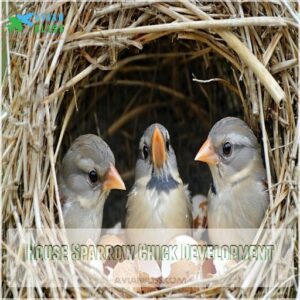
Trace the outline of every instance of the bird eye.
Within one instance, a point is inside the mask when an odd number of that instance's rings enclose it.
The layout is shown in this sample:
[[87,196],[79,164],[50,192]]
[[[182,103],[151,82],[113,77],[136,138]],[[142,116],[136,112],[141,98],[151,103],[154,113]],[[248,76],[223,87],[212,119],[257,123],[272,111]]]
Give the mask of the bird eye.
[[89,178],[92,183],[96,183],[98,180],[98,176],[95,170],[93,170],[89,172]]
[[144,159],[148,159],[147,158],[149,154],[149,149],[147,145],[144,145],[143,148],[143,155]]
[[168,139],[166,142],[166,147],[167,151],[169,151],[170,145],[170,141]]
[[232,150],[232,144],[230,142],[226,142],[225,144],[224,142],[223,149],[223,154],[227,156],[229,156],[231,154]]

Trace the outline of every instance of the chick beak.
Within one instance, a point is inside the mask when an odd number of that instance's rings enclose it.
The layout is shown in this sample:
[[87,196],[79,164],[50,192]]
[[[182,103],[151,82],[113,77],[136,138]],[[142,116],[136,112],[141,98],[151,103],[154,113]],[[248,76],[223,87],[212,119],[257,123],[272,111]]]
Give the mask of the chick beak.
[[120,175],[112,163],[110,166],[104,177],[103,188],[104,191],[108,191],[114,189],[126,190],[125,184],[124,183]]
[[205,162],[208,164],[215,165],[219,162],[219,159],[214,149],[212,142],[210,138],[207,138],[207,139],[201,147],[197,154],[195,158],[195,160]]
[[155,127],[152,138],[152,157],[153,163],[156,168],[161,168],[166,160],[167,157],[165,145],[165,141],[163,136],[161,132],[158,127]]

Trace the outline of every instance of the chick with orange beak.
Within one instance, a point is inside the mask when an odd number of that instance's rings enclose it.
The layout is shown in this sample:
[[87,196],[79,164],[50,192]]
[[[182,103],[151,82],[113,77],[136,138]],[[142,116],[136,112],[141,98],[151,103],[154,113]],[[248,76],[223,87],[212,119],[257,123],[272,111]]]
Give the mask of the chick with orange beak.
[[[268,197],[267,188],[265,183],[266,177],[266,172],[264,167],[257,140],[253,132],[243,120],[232,117],[228,117],[222,119],[215,124],[211,130],[207,139],[201,147],[195,158],[195,160],[207,163],[210,169],[213,180],[208,196],[208,228],[214,230],[209,230],[209,237],[211,242],[217,244],[243,244],[252,242],[256,232],[255,229],[259,228],[268,206]],[[232,230],[222,231],[223,228],[230,229],[247,229],[245,230]]]
[[68,229],[84,229],[83,231],[69,230],[68,238],[69,242],[84,244],[89,237],[96,242],[100,236],[102,224],[103,208],[107,197],[112,189],[118,189],[125,190],[124,183],[115,167],[115,158],[109,146],[98,136],[91,134],[87,134],[79,137],[73,142],[63,159],[59,176],[59,188],[60,196],[63,206],[64,225]]
[[[128,197],[127,206],[126,227],[139,229],[146,228],[179,228],[183,229],[183,233],[189,233],[191,226],[192,219],[191,214],[191,205],[189,193],[186,186],[183,183],[178,171],[175,153],[171,145],[169,133],[165,127],[159,124],[153,124],[147,128],[142,137],[139,144],[139,152],[135,172],[135,183]],[[166,243],[171,237],[167,235],[164,238]]]

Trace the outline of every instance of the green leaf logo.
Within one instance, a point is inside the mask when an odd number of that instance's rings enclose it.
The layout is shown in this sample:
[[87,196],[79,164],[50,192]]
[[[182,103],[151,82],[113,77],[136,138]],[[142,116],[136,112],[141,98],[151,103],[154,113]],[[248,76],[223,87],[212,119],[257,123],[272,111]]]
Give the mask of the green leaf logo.
[[9,22],[11,22],[7,25],[7,29],[8,27],[9,32],[14,32],[12,31],[16,30],[20,32],[24,31],[23,30],[23,26],[22,23],[18,18],[14,17],[9,17]]

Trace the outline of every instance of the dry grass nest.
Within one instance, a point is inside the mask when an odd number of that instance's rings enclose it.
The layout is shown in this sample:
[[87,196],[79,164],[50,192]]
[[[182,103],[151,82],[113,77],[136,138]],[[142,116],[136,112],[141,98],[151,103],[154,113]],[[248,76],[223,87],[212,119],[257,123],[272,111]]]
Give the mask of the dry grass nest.
[[[41,279],[25,268],[21,287],[9,286],[6,281],[7,269],[12,269],[23,253],[9,248],[6,241],[8,228],[17,228],[21,238],[24,228],[52,228],[60,226],[62,216],[57,184],[56,168],[64,151],[72,139],[92,128],[110,142],[113,136],[120,138],[116,161],[129,159],[130,165],[120,163],[123,174],[131,183],[136,150],[127,145],[134,143],[142,133],[138,120],[156,118],[162,113],[169,129],[175,115],[182,123],[180,136],[173,135],[178,147],[185,134],[190,134],[198,147],[214,121],[223,114],[233,112],[244,118],[260,138],[264,153],[270,199],[270,207],[262,225],[271,229],[286,228],[292,230],[295,244],[294,259],[286,265],[279,236],[272,237],[277,244],[272,264],[250,261],[241,262],[234,270],[218,279],[206,279],[201,289],[184,293],[180,286],[143,294],[150,297],[176,296],[253,297],[295,297],[297,293],[297,276],[299,267],[298,242],[299,210],[297,164],[299,137],[298,96],[298,32],[299,18],[295,2],[273,0],[268,2],[194,1],[190,0],[170,1],[144,1],[117,1],[83,2],[49,1],[11,3],[4,6],[6,17],[2,22],[3,27],[8,23],[8,16],[28,12],[55,12],[64,14],[64,33],[35,33],[30,27],[12,33],[5,29],[2,41],[7,55],[7,63],[2,86],[3,99],[1,104],[2,136],[2,294],[3,298],[16,297],[110,297],[139,296],[138,294],[108,283],[104,289],[99,286],[104,279],[98,274],[92,273],[88,265],[69,263],[70,285],[77,281],[91,282],[93,287],[80,288],[44,287]],[[60,280],[56,275],[57,269],[50,267],[45,270],[44,277],[55,281]],[[102,118],[94,113],[100,110]]]

